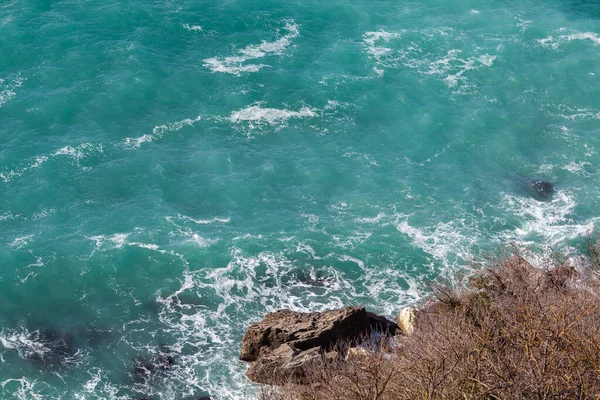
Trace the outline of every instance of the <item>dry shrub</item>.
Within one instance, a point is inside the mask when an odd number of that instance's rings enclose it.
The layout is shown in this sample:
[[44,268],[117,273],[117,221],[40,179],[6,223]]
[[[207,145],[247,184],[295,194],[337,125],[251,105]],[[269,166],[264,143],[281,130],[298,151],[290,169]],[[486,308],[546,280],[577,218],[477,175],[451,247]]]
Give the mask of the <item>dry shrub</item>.
[[[372,400],[407,399],[600,399],[600,309],[597,268],[600,264],[600,246],[595,241],[585,265],[571,265],[564,260],[542,269],[533,268],[517,252],[495,263],[471,279],[468,288],[460,291],[445,286],[433,289],[435,298],[423,306],[418,315],[418,322],[414,335],[392,339],[395,344],[390,352],[379,351],[380,347],[354,352],[352,356],[327,360],[307,372],[311,384],[301,386],[289,384],[279,388],[265,388],[262,400],[295,400],[340,399]],[[346,354],[343,349],[338,349],[339,354]]]

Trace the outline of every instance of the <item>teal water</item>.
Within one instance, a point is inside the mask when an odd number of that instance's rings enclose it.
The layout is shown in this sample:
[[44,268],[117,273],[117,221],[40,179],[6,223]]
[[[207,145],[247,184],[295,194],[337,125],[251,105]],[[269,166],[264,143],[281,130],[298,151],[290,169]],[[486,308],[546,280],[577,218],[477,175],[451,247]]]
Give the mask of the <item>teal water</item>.
[[[600,2],[578,0],[361,2],[273,1],[7,0],[0,5],[0,399],[190,399],[208,394],[214,399],[250,399],[257,391],[243,376],[247,366],[237,360],[241,337],[249,323],[276,309],[315,310],[360,303],[389,316],[423,296],[426,282],[464,269],[470,260],[510,241],[521,245],[560,246],[592,230],[599,219],[600,69]],[[135,361],[161,351],[173,355],[176,364],[143,380],[133,374]],[[552,201],[537,201],[521,186],[527,178],[548,179],[557,185]],[[70,343],[53,357],[48,331]]]

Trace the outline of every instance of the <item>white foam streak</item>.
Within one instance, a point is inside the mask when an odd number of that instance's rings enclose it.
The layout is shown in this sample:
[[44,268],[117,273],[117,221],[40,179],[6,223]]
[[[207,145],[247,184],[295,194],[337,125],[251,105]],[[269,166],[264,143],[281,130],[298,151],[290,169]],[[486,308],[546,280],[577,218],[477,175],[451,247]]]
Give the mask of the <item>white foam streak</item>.
[[464,220],[457,220],[449,222],[440,222],[436,226],[429,228],[418,228],[409,224],[407,217],[400,216],[396,225],[397,230],[411,238],[414,246],[420,248],[440,261],[446,266],[453,265],[459,262],[463,263],[467,260],[471,259],[471,246],[476,243],[477,237],[473,234],[467,236],[461,233],[465,229],[460,229],[465,222]]
[[[76,147],[68,146],[62,148],[57,150],[51,154],[51,157],[55,157],[66,156],[73,159],[76,164],[80,166],[80,161],[85,158],[91,155],[96,154],[100,154],[104,151],[102,145],[96,145],[89,143],[82,143]],[[32,164],[31,168],[35,168],[48,160],[48,158],[44,156],[40,157],[36,157],[36,162]]]
[[31,235],[27,235],[20,237],[15,238],[9,245],[11,247],[15,248],[20,249],[27,245],[30,241],[35,235],[33,234]]
[[299,36],[298,25],[291,21],[282,28],[288,33],[273,42],[264,41],[257,45],[250,45],[239,51],[237,55],[233,56],[208,58],[203,60],[204,66],[208,68],[213,72],[225,73],[239,76],[243,73],[256,72],[269,65],[263,64],[244,64],[248,61],[259,59],[271,55],[279,55],[290,46],[293,39]]
[[383,57],[393,51],[392,49],[384,46],[376,45],[378,41],[388,42],[392,39],[400,38],[400,33],[394,32],[388,32],[381,30],[383,31],[371,32],[366,32],[363,36],[363,42],[366,44],[367,52],[370,55],[376,60],[376,67],[375,65],[374,70],[379,76],[383,76],[384,70],[377,67],[381,64],[385,64],[382,60]]
[[247,122],[261,124],[266,123],[271,124],[275,124],[279,122],[285,121],[291,118],[311,118],[317,116],[316,110],[305,106],[297,111],[292,111],[285,109],[263,108],[258,104],[233,112],[229,119],[233,123]]
[[171,132],[176,132],[187,126],[194,126],[194,122],[195,123],[201,120],[201,116],[198,116],[192,119],[187,118],[179,121],[154,127],[151,134],[145,134],[139,137],[133,138],[125,138],[123,142],[125,147],[129,149],[135,149],[139,148],[143,144],[152,142],[163,137],[166,133]]
[[128,233],[118,233],[108,236],[100,235],[88,237],[86,238],[95,242],[95,247],[92,254],[97,250],[119,249],[125,246],[127,242],[127,238],[132,234]]
[[16,96],[15,90],[21,86],[25,79],[21,78],[18,74],[14,79],[7,83],[2,79],[0,77],[0,107]]
[[194,233],[190,235],[189,236],[189,241],[195,244],[199,247],[207,247],[216,242],[213,240],[206,239],[199,235],[195,233]]
[[71,159],[76,166],[84,170],[88,170],[88,168],[81,165],[82,160],[90,156],[102,154],[104,150],[102,145],[96,145],[89,143],[83,143],[75,147],[71,146],[65,146],[47,155],[41,155],[35,156],[34,161],[23,167],[5,171],[0,173],[0,179],[6,183],[7,183],[17,177],[21,176],[26,172],[38,168],[51,159],[65,157]]
[[[413,30],[403,30],[399,32],[388,32],[384,31],[372,32],[366,32],[363,36],[363,40],[365,51],[374,61],[374,71],[379,76],[383,76],[385,69],[397,69],[403,67],[413,69],[422,74],[427,75],[440,76],[445,84],[457,94],[466,94],[474,91],[476,87],[474,83],[469,82],[464,75],[469,71],[478,69],[482,67],[491,67],[497,56],[485,53],[468,57],[461,57],[462,50],[456,49],[446,50],[445,56],[436,55],[435,49],[428,49],[424,51],[419,42],[426,41],[431,37],[439,36],[447,38],[444,42],[453,39],[453,30],[449,27],[439,29]],[[392,44],[392,40],[400,44],[405,43],[405,47],[399,47],[396,43]],[[456,41],[462,41],[461,37],[456,37]]]
[[202,32],[203,30],[202,26],[196,25],[191,25],[187,23],[183,24],[182,23],[182,27],[190,31],[197,32]]
[[[544,47],[551,48],[555,50],[561,46],[567,43],[574,41],[587,40],[591,41],[594,45],[600,45],[600,38],[597,33],[589,32],[582,32],[575,31],[565,34],[560,34],[555,37],[551,35],[543,39],[539,39],[536,41]],[[565,28],[561,28],[560,32],[568,31]]]
[[585,174],[585,169],[588,168],[593,168],[593,167],[592,163],[583,161],[584,162],[579,162],[571,161],[566,165],[562,167],[562,168],[572,173],[578,174],[581,173],[581,174]]
[[[222,218],[216,217],[209,219],[195,219],[184,215],[178,214],[177,217],[185,220],[190,221],[196,224],[202,225],[223,224],[229,223],[231,219],[229,218]],[[172,221],[171,217],[167,217],[168,222],[172,222]]]

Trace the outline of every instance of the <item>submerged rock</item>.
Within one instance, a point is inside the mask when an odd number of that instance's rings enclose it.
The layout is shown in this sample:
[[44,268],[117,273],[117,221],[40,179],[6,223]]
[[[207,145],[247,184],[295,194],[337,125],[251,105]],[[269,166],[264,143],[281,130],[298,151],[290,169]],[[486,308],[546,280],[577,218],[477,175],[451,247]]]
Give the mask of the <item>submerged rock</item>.
[[555,191],[555,187],[553,183],[549,181],[541,179],[528,179],[523,182],[523,188],[526,192],[530,196],[539,201],[547,201],[551,200],[553,195]]
[[75,356],[78,351],[74,343],[73,335],[69,333],[51,329],[41,329],[33,332],[27,335],[26,346],[24,353],[26,358],[37,361],[49,366],[55,366],[67,363],[69,359]]
[[157,374],[166,372],[172,368],[175,364],[175,358],[171,355],[162,351],[159,351],[150,356],[139,356],[135,358],[133,373],[134,379],[141,382],[146,380]]
[[325,358],[335,357],[337,353],[333,349],[340,343],[359,343],[364,339],[369,340],[375,331],[385,335],[395,335],[398,329],[396,324],[382,317],[367,312],[363,305],[324,312],[305,313],[283,310],[267,314],[262,321],[251,325],[243,337],[240,360],[253,362],[246,375],[252,380],[259,383],[274,385],[291,380],[302,384],[305,378],[305,370],[310,363],[320,362]]
[[316,287],[322,287],[327,285],[328,281],[326,276],[322,272],[318,271],[309,271],[301,269],[298,269],[295,273],[297,279],[300,283]]

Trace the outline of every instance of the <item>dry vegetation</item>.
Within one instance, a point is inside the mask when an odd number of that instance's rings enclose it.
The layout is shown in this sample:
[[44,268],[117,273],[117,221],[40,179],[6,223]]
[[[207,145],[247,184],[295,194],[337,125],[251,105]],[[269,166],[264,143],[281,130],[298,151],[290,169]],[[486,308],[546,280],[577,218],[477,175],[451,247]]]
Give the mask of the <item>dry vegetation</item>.
[[261,400],[284,400],[351,399],[363,400],[412,399],[600,399],[600,278],[598,274],[600,255],[598,241],[590,241],[587,257],[569,261],[555,257],[545,268],[533,268],[517,252],[492,263],[469,281],[467,287],[460,290],[440,285],[433,290],[435,297],[419,310],[415,334],[393,339],[391,347],[356,351],[344,359],[325,359],[307,371],[310,385],[288,384],[278,388],[264,387]]

